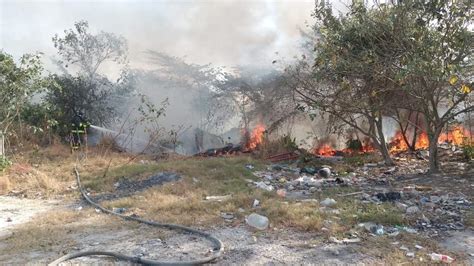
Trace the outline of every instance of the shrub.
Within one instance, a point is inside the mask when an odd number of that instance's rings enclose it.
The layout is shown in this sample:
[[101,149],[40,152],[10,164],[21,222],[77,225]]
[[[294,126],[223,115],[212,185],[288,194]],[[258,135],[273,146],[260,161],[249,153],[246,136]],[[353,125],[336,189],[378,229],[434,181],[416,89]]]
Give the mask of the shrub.
[[6,169],[7,167],[11,165],[11,161],[6,157],[2,155],[0,155],[0,171],[2,171]]

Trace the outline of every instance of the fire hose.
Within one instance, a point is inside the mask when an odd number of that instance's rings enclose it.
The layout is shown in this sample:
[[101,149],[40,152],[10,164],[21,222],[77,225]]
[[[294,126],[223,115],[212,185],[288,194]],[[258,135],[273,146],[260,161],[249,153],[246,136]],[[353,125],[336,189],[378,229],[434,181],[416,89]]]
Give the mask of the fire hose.
[[139,257],[129,256],[120,253],[108,251],[92,250],[74,253],[65,255],[50,263],[49,266],[56,265],[62,262],[76,258],[81,257],[98,255],[103,256],[115,257],[117,259],[134,263],[149,265],[198,265],[212,262],[221,256],[224,249],[224,245],[220,240],[208,233],[184,226],[175,224],[161,223],[147,220],[132,216],[129,216],[117,213],[103,207],[92,200],[82,186],[79,172],[76,165],[74,168],[74,172],[78,186],[83,198],[91,205],[105,213],[117,216],[125,220],[134,221],[156,227],[172,230],[178,230],[197,235],[209,240],[214,246],[212,255],[211,256],[199,259],[184,261],[163,261],[147,259]]

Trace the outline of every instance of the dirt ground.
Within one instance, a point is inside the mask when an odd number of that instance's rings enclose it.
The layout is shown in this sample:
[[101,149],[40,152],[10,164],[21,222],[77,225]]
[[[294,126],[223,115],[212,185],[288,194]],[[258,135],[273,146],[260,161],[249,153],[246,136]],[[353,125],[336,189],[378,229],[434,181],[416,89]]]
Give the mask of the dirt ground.
[[[192,259],[205,256],[209,252],[210,245],[207,241],[193,235],[178,233],[151,228],[147,226],[120,222],[117,218],[112,218],[101,213],[81,221],[81,229],[76,225],[71,227],[71,233],[64,242],[51,245],[49,251],[41,252],[33,250],[29,252],[22,252],[20,256],[1,252],[0,261],[4,264],[18,265],[27,263],[40,264],[45,264],[54,260],[61,253],[82,251],[95,249],[100,250],[116,251],[135,256],[141,256],[149,258],[169,260],[173,259],[180,260]],[[216,263],[221,264],[266,264],[271,263],[294,264],[318,263],[331,264],[347,264],[355,262],[372,264],[378,259],[359,253],[354,245],[327,243],[321,235],[294,231],[285,229],[266,232],[254,232],[244,225],[234,227],[216,228],[212,229],[211,233],[223,241],[225,248],[224,256]],[[8,231],[15,234],[15,226],[21,230],[21,224],[30,220],[41,219],[45,212],[49,211],[53,208],[68,208],[56,202],[36,200],[28,200],[11,197],[2,197],[0,213],[2,219],[7,216],[12,218],[12,223],[1,223],[0,232]],[[116,262],[113,258],[87,257],[72,260],[66,264]],[[111,228],[98,226],[104,219],[108,220],[112,219],[119,224],[116,228]],[[10,236],[3,234],[3,239]]]
[[[187,225],[213,234],[225,244],[224,255],[215,262],[220,265],[235,264],[265,265],[270,264],[316,264],[320,265],[375,264],[433,264],[428,254],[433,252],[446,254],[455,258],[457,264],[474,265],[474,238],[472,209],[464,209],[473,201],[474,176],[471,169],[463,174],[448,174],[437,176],[419,174],[415,163],[399,164],[395,172],[385,167],[355,167],[355,180],[342,183],[323,181],[323,186],[311,187],[301,184],[282,197],[278,195],[277,189],[293,186],[302,173],[276,169],[267,162],[253,159],[247,156],[223,158],[190,158],[182,160],[128,162],[126,155],[118,155],[106,179],[102,169],[107,166],[107,159],[91,157],[81,170],[84,183],[92,197],[108,208],[126,209],[126,215],[135,214],[146,219]],[[8,175],[10,186],[7,192],[11,196],[0,196],[0,264],[16,265],[33,264],[46,264],[66,254],[90,250],[112,251],[138,257],[161,260],[189,260],[208,256],[212,245],[198,236],[154,228],[108,215],[94,209],[81,199],[71,171],[75,161],[59,152],[43,157],[51,161],[12,166]],[[419,226],[426,214],[434,226],[450,222],[437,217],[462,217],[463,227],[458,230],[439,230],[436,235],[430,230],[419,229],[415,234],[399,229],[398,234],[390,235],[388,229]],[[410,186],[428,186],[430,191],[417,191],[414,195],[397,202],[375,202],[370,198],[382,191],[401,191]],[[269,217],[269,229],[257,231],[247,224],[244,217],[255,212]],[[68,261],[65,265],[115,263],[128,264],[104,257],[85,257]],[[386,232],[379,236],[359,226],[368,221],[383,224]],[[397,204],[411,202],[420,209],[413,217],[397,208]],[[220,202],[206,201],[207,196],[234,194],[229,200]],[[332,208],[321,207],[322,201],[327,197],[335,198],[338,203]],[[275,187],[271,192],[255,186],[262,180]],[[334,238],[341,240],[345,238],[360,239],[357,243],[337,243]],[[431,196],[446,197],[451,199],[439,203],[429,200]],[[341,173],[345,171],[334,164],[333,171]],[[414,168],[413,174],[406,173],[406,166]],[[258,207],[253,206],[255,198],[261,200]],[[441,210],[440,215],[433,213],[434,208]]]
[[[19,252],[11,255],[11,249],[0,253],[0,262],[4,264],[17,265],[30,263],[37,264],[45,264],[54,260],[61,254],[90,250],[100,250],[115,251],[134,256],[168,260],[186,260],[206,256],[211,246],[207,241],[193,235],[172,232],[120,220],[94,211],[90,208],[80,208],[81,204],[73,204],[52,200],[48,201],[13,197],[0,197],[0,239],[5,239],[24,229],[22,225],[41,219],[54,210],[73,210],[80,218],[67,225],[69,234],[63,241],[52,243],[46,251],[31,249],[27,252]],[[222,258],[218,260],[216,264],[250,264],[254,265],[281,264],[307,264],[314,263],[327,265],[362,264],[372,264],[385,263],[377,256],[369,255],[362,250],[364,243],[344,244],[330,243],[323,235],[316,233],[307,233],[284,228],[260,232],[254,231],[244,224],[225,227],[220,227],[207,230],[224,242],[225,252]],[[468,254],[464,263],[474,265],[474,231],[469,229],[464,231],[453,232],[439,243],[447,250],[459,253]],[[86,257],[68,261],[67,265],[111,262],[118,263],[112,258]],[[4,243],[0,243],[0,251],[6,247]]]

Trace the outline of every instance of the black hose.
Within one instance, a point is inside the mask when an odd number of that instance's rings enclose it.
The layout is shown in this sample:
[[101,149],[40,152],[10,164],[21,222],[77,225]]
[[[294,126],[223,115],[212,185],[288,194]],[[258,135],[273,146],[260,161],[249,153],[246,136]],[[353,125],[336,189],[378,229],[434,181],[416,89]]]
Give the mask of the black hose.
[[220,240],[208,233],[184,226],[175,224],[160,223],[139,218],[120,214],[105,208],[92,200],[87,194],[81,184],[79,172],[76,165],[74,169],[78,186],[82,195],[86,201],[95,207],[106,213],[117,216],[124,219],[146,224],[152,226],[175,230],[179,230],[201,236],[211,241],[214,246],[213,253],[211,256],[200,259],[185,261],[162,261],[146,259],[138,257],[127,256],[116,252],[103,251],[95,250],[79,252],[65,255],[50,263],[50,266],[59,264],[68,260],[80,257],[98,255],[114,257],[120,260],[149,265],[197,265],[212,262],[221,256],[224,249],[224,245]]

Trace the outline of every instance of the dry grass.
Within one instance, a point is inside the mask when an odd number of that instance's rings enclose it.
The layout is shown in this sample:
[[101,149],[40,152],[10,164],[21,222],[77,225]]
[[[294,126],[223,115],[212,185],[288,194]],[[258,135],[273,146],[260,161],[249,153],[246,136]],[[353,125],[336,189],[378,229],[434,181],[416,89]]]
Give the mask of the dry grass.
[[[139,180],[161,171],[176,172],[183,177],[180,181],[149,189],[130,197],[103,203],[108,207],[127,207],[133,212],[154,220],[192,225],[206,226],[227,224],[219,215],[223,212],[229,212],[234,214],[236,218],[232,224],[244,223],[244,217],[254,211],[269,217],[272,227],[291,227],[308,231],[317,231],[324,227],[332,234],[341,233],[359,222],[372,221],[391,225],[404,223],[401,213],[388,204],[379,205],[369,204],[360,206],[356,201],[338,199],[337,195],[354,191],[350,188],[325,189],[323,193],[314,196],[320,200],[330,196],[339,201],[338,206],[342,214],[338,215],[319,211],[320,206],[315,203],[293,201],[279,197],[273,192],[268,192],[256,189],[247,182],[256,178],[244,165],[251,164],[258,170],[265,166],[264,162],[253,159],[249,156],[210,158],[195,157],[142,162],[140,158],[130,162],[129,155],[115,152],[103,157],[102,149],[89,149],[87,157],[81,161],[80,170],[84,186],[93,192],[114,192],[113,184],[122,179]],[[67,146],[56,145],[42,149],[34,149],[19,154],[13,159],[14,163],[0,178],[0,188],[2,192],[13,190],[22,190],[31,195],[39,194],[52,197],[58,196],[77,197],[77,191],[69,188],[76,184],[72,171],[77,159],[77,155],[71,154]],[[221,202],[210,202],[204,200],[206,196],[228,195],[232,195],[231,199]],[[259,209],[252,209],[254,199],[258,199],[261,203]],[[109,166],[109,170],[104,177],[104,172]]]
[[[190,158],[185,160],[160,162],[156,164],[146,165],[128,165],[111,170],[108,179],[115,180],[120,177],[139,178],[149,175],[157,171],[165,171],[176,172],[184,176],[180,181],[149,189],[134,196],[113,201],[107,202],[107,207],[122,207],[129,208],[135,213],[140,213],[151,219],[174,223],[208,226],[227,224],[219,215],[223,212],[229,212],[234,214],[236,218],[232,224],[244,223],[244,217],[252,212],[257,212],[270,218],[272,228],[291,227],[306,231],[319,231],[322,227],[326,227],[329,234],[338,234],[346,231],[358,223],[366,221],[373,221],[388,225],[404,224],[402,213],[390,204],[378,205],[374,204],[360,205],[355,200],[339,199],[338,195],[355,191],[350,188],[326,188],[323,193],[314,196],[320,200],[330,196],[339,201],[337,208],[341,211],[340,215],[320,211],[320,204],[308,202],[300,202],[279,197],[273,192],[268,192],[257,189],[248,184],[248,179],[255,179],[251,171],[245,168],[245,164],[251,163],[258,169],[263,167],[262,162],[248,157],[230,157],[228,158]],[[206,196],[229,195],[233,197],[223,202],[210,202],[204,200]],[[251,208],[255,198],[261,202],[260,207],[256,209]]]
[[[143,157],[130,162],[130,154],[114,153],[105,156],[102,150],[90,149],[87,157],[82,161],[80,169],[83,182],[88,189],[97,192],[114,192],[113,184],[121,179],[138,180],[163,171],[175,172],[183,177],[178,181],[151,188],[128,197],[102,203],[106,208],[125,207],[130,214],[134,213],[145,218],[162,222],[176,223],[200,227],[207,227],[242,224],[248,214],[255,212],[269,217],[271,229],[293,228],[304,231],[319,232],[324,236],[346,237],[348,232],[355,228],[357,223],[369,221],[389,225],[401,225],[406,224],[403,213],[391,204],[362,204],[350,197],[341,197],[340,195],[356,191],[352,188],[325,188],[322,193],[314,194],[314,198],[321,200],[327,197],[336,199],[339,214],[323,211],[318,203],[310,202],[300,202],[279,197],[273,192],[262,191],[247,183],[249,179],[256,180],[251,170],[246,168],[245,164],[253,164],[257,170],[265,168],[265,162],[247,156],[212,158],[176,158],[158,161],[139,162]],[[19,154],[11,159],[14,163],[8,170],[0,174],[0,193],[15,190],[26,190],[28,194],[39,192],[49,197],[64,196],[78,198],[77,190],[67,189],[75,184],[72,170],[77,158],[64,146],[53,146],[45,149],[34,149]],[[80,212],[66,211],[51,213],[20,227],[13,237],[5,240],[8,248],[7,252],[17,250],[48,250],[54,247],[58,250],[62,246],[69,248],[77,244],[73,234],[87,227],[90,231],[121,226],[121,222],[106,215],[97,215],[93,210],[89,209]],[[434,241],[403,233],[396,238],[380,237],[368,237],[362,232],[363,243],[359,245],[360,251],[390,264],[407,263],[406,253],[390,243],[397,241],[415,251],[412,247],[416,244],[424,246],[429,250],[437,250],[441,252]],[[232,198],[222,202],[205,201],[205,196],[228,195]],[[430,263],[423,251],[417,251],[417,260],[409,263]],[[222,212],[233,213],[235,218],[230,224],[220,217]],[[260,206],[255,210],[252,206],[254,199],[260,200]],[[472,212],[466,219],[466,224],[472,226]],[[104,169],[111,167],[104,177]],[[358,164],[359,160],[350,163]],[[134,226],[133,222],[126,226]]]
[[[62,145],[53,145],[48,147],[42,148],[35,146],[15,154],[11,159],[13,163],[9,168],[0,174],[0,194],[5,194],[13,191],[20,192],[30,197],[34,197],[39,195],[45,197],[54,197],[58,196],[71,195],[71,189],[69,188],[75,184],[73,173],[74,166],[77,162],[78,154],[72,154],[68,146]],[[126,162],[128,158],[126,154],[113,153],[103,157],[97,149],[88,149],[87,157],[82,160],[82,171],[87,175],[92,175],[96,176],[106,168],[112,156],[113,159],[110,167],[115,167]]]

